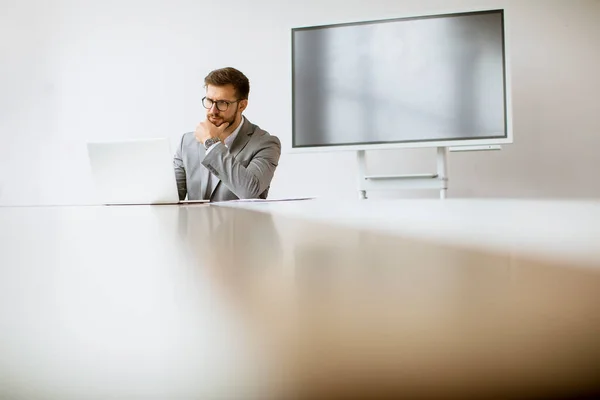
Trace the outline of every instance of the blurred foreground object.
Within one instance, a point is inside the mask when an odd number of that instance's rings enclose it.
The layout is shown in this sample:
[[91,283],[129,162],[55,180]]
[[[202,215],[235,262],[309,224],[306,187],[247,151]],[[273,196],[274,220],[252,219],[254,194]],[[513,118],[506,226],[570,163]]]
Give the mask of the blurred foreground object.
[[[477,202],[371,202],[341,204],[307,200],[299,203],[202,205],[189,206],[0,208],[0,399],[189,399],[194,398],[287,399],[422,398],[426,399],[537,398],[582,398],[600,394],[600,234],[600,205],[595,203]],[[478,218],[488,207],[495,218]]]

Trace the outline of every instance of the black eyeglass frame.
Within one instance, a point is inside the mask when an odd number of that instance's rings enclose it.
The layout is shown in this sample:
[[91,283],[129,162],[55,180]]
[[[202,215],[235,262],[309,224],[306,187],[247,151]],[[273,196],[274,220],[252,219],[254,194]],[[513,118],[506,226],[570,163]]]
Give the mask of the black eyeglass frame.
[[[231,104],[236,103],[242,100],[243,99],[234,100],[236,101],[218,100],[214,100],[209,98],[205,96],[205,97],[202,98],[202,103],[203,107],[207,109],[211,109],[215,103],[218,110],[223,112],[227,110]],[[205,105],[205,101],[209,101],[210,102],[210,106]],[[223,109],[220,105],[224,104],[225,108]]]

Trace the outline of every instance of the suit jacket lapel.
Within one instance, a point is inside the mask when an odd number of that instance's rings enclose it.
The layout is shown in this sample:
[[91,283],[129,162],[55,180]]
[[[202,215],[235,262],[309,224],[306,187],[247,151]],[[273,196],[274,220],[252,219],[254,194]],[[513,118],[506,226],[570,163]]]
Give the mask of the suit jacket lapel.
[[200,179],[201,184],[199,197],[204,198],[205,194],[212,192],[212,188],[208,188],[210,184],[213,179],[211,179],[211,172],[206,168],[202,165],[202,161],[205,155],[206,151],[202,143],[198,142],[198,154],[200,158],[199,163],[201,176]]
[[246,146],[250,139],[253,132],[252,125],[248,119],[244,118],[243,124],[237,136],[233,142],[229,151],[232,156],[236,157],[242,149]]
[[221,180],[214,175],[212,175],[211,178],[212,183],[212,187],[209,198],[210,201],[213,201],[213,196],[217,188],[221,183]]
[[[229,149],[229,153],[235,158],[240,152],[248,143],[253,132],[253,126],[248,119],[244,117],[244,121],[242,126],[236,137],[231,145]],[[213,195],[217,188],[221,184],[221,180],[213,175],[212,178],[212,188],[211,193],[209,197],[212,200]]]

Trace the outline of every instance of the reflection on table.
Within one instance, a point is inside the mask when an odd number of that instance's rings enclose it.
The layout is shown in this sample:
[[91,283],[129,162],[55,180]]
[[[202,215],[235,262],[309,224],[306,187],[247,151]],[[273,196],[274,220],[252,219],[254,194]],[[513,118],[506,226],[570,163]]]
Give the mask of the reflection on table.
[[0,398],[57,399],[326,398],[569,398],[600,393],[600,272],[591,265],[533,257],[529,254],[455,245],[438,241],[273,212],[257,205],[256,210],[237,206],[195,205],[185,206],[127,207],[0,208]]

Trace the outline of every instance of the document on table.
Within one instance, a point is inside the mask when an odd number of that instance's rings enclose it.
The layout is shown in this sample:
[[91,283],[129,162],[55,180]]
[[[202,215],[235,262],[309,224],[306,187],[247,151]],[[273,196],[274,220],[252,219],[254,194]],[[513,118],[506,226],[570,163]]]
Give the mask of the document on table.
[[301,197],[297,198],[292,198],[260,199],[240,199],[234,200],[224,201],[224,203],[241,202],[246,202],[250,203],[257,202],[277,202],[294,201],[298,201],[315,199],[315,197]]

